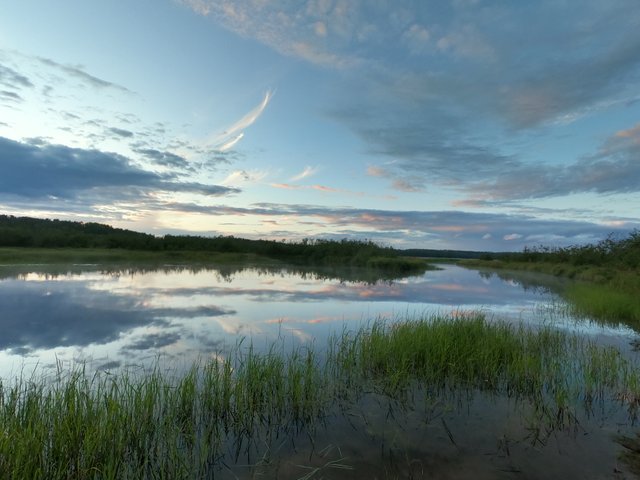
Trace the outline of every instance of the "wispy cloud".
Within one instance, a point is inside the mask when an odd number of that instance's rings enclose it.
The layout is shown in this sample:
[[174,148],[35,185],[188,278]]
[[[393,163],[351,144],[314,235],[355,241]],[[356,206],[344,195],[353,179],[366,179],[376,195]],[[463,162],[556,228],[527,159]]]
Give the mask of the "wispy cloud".
[[112,127],[108,129],[108,133],[111,134],[121,137],[128,138],[134,137],[134,133],[128,130],[114,127]]
[[284,183],[271,183],[270,186],[274,188],[286,190],[311,190],[318,191],[324,193],[339,193],[354,196],[367,196],[364,192],[351,191],[349,190],[331,187],[324,185],[317,184],[309,185],[304,185]]
[[264,111],[273,97],[273,92],[269,90],[266,93],[261,103],[254,108],[240,119],[222,132],[213,134],[207,139],[205,143],[212,146],[215,149],[222,152],[230,150],[233,147],[244,137],[244,130],[254,124]]
[[174,153],[165,151],[160,151],[156,149],[146,148],[134,148],[134,151],[150,159],[156,164],[167,167],[182,168],[188,168],[188,161],[183,157]]
[[217,150],[221,152],[225,152],[231,149],[244,137],[244,133],[241,133],[236,136],[230,139],[217,147]]
[[[576,156],[544,170],[542,183],[518,193],[517,177],[541,169],[512,146],[550,126],[570,125],[576,119],[617,108],[638,95],[635,87],[640,77],[640,29],[640,13],[634,0],[619,0],[604,7],[598,2],[585,2],[578,11],[571,4],[546,0],[527,4],[513,3],[497,6],[489,2],[456,1],[445,5],[433,1],[321,2],[293,3],[282,0],[267,2],[248,0],[182,0],[187,5],[242,36],[253,38],[286,55],[291,55],[323,67],[344,68],[345,96],[336,95],[330,116],[356,133],[366,144],[369,155],[394,159],[394,164],[369,168],[369,175],[389,178],[391,187],[402,192],[423,191],[428,184],[455,190],[479,190],[495,184],[500,198],[537,198],[580,191],[601,192],[634,190],[629,184],[636,176],[631,162],[615,165]],[[613,166],[612,173],[601,177],[579,173],[574,179],[568,174],[585,165],[590,172]],[[558,175],[569,182],[553,181]]]
[[288,190],[299,190],[307,188],[305,186],[288,184],[286,183],[273,183],[269,185],[274,188]]
[[299,181],[306,178],[310,177],[314,175],[318,172],[319,168],[318,167],[306,166],[303,171],[296,175],[292,177],[291,177],[290,181]]
[[[171,191],[197,185],[199,174],[211,172],[222,163],[229,163],[240,157],[232,149],[244,134],[241,130],[253,124],[265,109],[273,94],[269,90],[261,103],[232,125],[218,140],[219,144],[213,149],[187,134],[184,125],[179,127],[167,121],[146,122],[139,106],[131,101],[132,90],[113,82],[97,77],[79,66],[68,65],[52,59],[25,54],[17,51],[0,50],[0,107],[23,113],[10,119],[15,132],[28,129],[32,136],[48,137],[45,143],[57,143],[51,139],[62,132],[63,143],[69,144],[82,150],[114,150],[124,158],[131,159],[151,169],[160,166],[173,171],[170,175],[182,174],[183,186],[169,185]],[[29,123],[25,114],[30,108],[37,108],[47,121]],[[82,96],[74,95],[78,88],[82,88]],[[105,103],[106,96],[114,101]],[[57,131],[51,131],[52,126],[57,126]],[[196,187],[201,192],[207,189]],[[25,92],[24,99],[19,92]],[[236,192],[229,188],[229,193]],[[130,104],[132,109],[126,109]]]
[[45,65],[60,70],[68,75],[78,79],[84,83],[96,88],[103,89],[112,89],[119,90],[126,93],[133,93],[132,91],[125,87],[116,83],[99,78],[85,71],[83,67],[62,64],[48,58],[40,57],[34,57],[36,60]]
[[361,8],[360,2],[311,2],[295,5],[281,1],[225,0],[179,0],[198,14],[211,17],[229,29],[243,36],[256,39],[285,55],[297,57],[313,63],[334,68],[347,68],[357,64],[362,60],[342,48],[327,49],[327,43],[337,47],[356,35],[366,35],[366,29],[352,22]]
[[27,88],[31,88],[34,86],[30,79],[26,76],[15,70],[9,67],[4,65],[0,65],[0,84],[4,85],[8,87],[21,88],[25,87]]
[[537,165],[516,164],[502,174],[497,174],[494,179],[474,182],[470,179],[464,189],[471,194],[470,201],[529,199],[549,197],[588,192],[602,194],[631,193],[640,193],[640,164],[638,160],[640,153],[640,125],[617,132],[604,141],[597,152],[583,157],[567,165],[544,165],[544,169]]
[[239,185],[251,183],[257,183],[263,180],[267,175],[267,171],[257,170],[237,170],[230,173],[221,183],[222,185],[229,186]]
[[310,188],[323,192],[328,192],[332,193],[341,192],[347,192],[344,190],[317,184],[315,185],[311,185]]
[[17,93],[12,91],[0,90],[0,100],[6,100],[10,102],[20,102],[23,100],[21,96]]

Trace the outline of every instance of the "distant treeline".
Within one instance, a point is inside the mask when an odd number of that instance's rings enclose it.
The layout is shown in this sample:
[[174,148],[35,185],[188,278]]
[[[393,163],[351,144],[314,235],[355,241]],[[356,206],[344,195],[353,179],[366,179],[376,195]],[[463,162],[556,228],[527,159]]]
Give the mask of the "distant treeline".
[[158,251],[190,251],[251,254],[290,261],[297,261],[316,264],[337,264],[371,266],[380,268],[413,269],[419,264],[400,257],[398,251],[392,248],[380,246],[369,240],[314,240],[306,239],[298,243],[281,241],[261,240],[252,240],[227,236],[206,237],[200,236],[178,236],[174,235],[156,236],[112,227],[104,224],[19,217],[0,215],[0,247],[63,248],[86,248]]
[[640,231],[634,230],[625,238],[615,238],[613,234],[609,235],[606,239],[594,244],[556,248],[543,246],[533,247],[526,247],[522,252],[505,254],[500,259],[524,262],[542,262],[568,264],[576,266],[603,266],[624,269],[635,269],[640,268]]
[[414,249],[406,249],[400,251],[400,254],[404,256],[418,257],[440,259],[440,258],[447,259],[445,258],[458,259],[481,259],[488,260],[501,258],[508,254],[504,253],[457,250]]
[[521,252],[490,252],[449,250],[415,249],[400,250],[400,254],[406,256],[436,258],[448,258],[466,260],[500,260],[508,262],[547,263],[568,264],[576,266],[606,266],[627,269],[640,268],[640,231],[634,230],[627,237],[617,238],[612,234],[605,239],[597,243],[584,245],[564,247],[555,247],[543,246],[525,247]]

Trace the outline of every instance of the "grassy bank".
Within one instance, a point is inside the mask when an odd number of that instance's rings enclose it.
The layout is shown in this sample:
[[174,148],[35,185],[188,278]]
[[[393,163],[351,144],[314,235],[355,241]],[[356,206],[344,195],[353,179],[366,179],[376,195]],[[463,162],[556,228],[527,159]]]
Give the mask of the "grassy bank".
[[627,237],[616,240],[610,237],[595,244],[553,249],[544,247],[526,248],[523,252],[500,255],[498,259],[482,260],[463,260],[459,264],[474,268],[478,267],[499,270],[510,270],[533,271],[567,278],[575,280],[560,293],[571,303],[577,314],[590,316],[606,321],[624,323],[640,331],[640,232],[634,231]]
[[574,280],[561,289],[559,293],[570,303],[574,314],[581,316],[588,316],[609,323],[623,323],[640,332],[640,272],[632,269],[608,266],[573,265],[565,263],[555,263],[539,261],[533,262],[494,260],[487,261],[479,260],[465,260],[458,263],[466,267],[505,271],[509,270],[536,272]]
[[5,247],[0,249],[0,265],[27,264],[139,264],[146,265],[150,264],[183,263],[208,264],[226,264],[244,262],[250,262],[265,263],[269,260],[264,257],[246,253],[227,253],[200,251],[154,251],[119,249],[97,248],[35,248]]
[[589,316],[612,322],[621,322],[633,328],[637,331],[640,330],[640,289],[630,292],[613,285],[607,285],[583,283],[577,283],[566,286],[563,296],[571,303],[576,314]]
[[197,365],[183,375],[168,375],[157,368],[146,374],[87,374],[81,369],[70,372],[59,371],[55,378],[35,377],[18,379],[11,384],[0,385],[0,471],[8,478],[208,478],[237,460],[241,452],[279,434],[304,429],[312,436],[313,428],[372,392],[403,400],[414,388],[424,389],[432,396],[481,391],[525,399],[541,411],[541,421],[559,422],[577,410],[615,396],[635,407],[640,394],[640,374],[613,349],[598,347],[586,341],[546,328],[534,331],[505,324],[488,322],[480,315],[472,314],[449,318],[430,318],[390,324],[378,322],[354,332],[346,331],[330,340],[327,351],[306,347],[290,351],[277,342],[264,354],[241,342],[229,352],[223,352],[210,362]]

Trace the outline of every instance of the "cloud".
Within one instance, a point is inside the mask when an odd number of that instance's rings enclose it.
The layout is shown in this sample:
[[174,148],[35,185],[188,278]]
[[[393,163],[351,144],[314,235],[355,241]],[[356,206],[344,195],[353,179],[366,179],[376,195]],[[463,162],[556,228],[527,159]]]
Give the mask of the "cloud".
[[318,191],[334,193],[337,192],[344,192],[344,190],[326,186],[322,185],[316,185],[318,184],[310,186],[311,189],[318,190]]
[[120,335],[135,328],[148,325],[164,325],[164,323],[140,309],[136,300],[92,291],[84,286],[68,282],[19,282],[5,281],[0,292],[0,327],[3,333],[0,337],[0,350],[8,350],[20,349],[27,352],[38,349],[71,346],[86,346],[92,344],[105,344],[118,339]]
[[305,189],[306,187],[299,185],[293,185],[285,183],[273,183],[269,185],[274,188],[288,190],[298,190]]
[[95,88],[102,89],[112,89],[127,93],[134,93],[127,88],[116,83],[101,79],[88,73],[81,67],[61,64],[51,59],[42,57],[32,57],[42,64],[60,71],[79,80],[83,83]]
[[123,347],[123,351],[132,350],[146,350],[162,348],[177,343],[181,338],[180,334],[173,332],[160,333],[148,334],[136,340],[132,343]]
[[56,145],[39,146],[21,143],[0,137],[0,191],[28,197],[70,197],[80,190],[88,190],[95,187],[156,185],[162,181],[158,176],[135,167],[123,156],[92,150],[85,150]]
[[259,182],[265,178],[268,173],[264,171],[254,170],[246,171],[248,170],[236,170],[229,174],[221,183],[223,185],[236,185],[250,183],[255,183]]
[[437,116],[426,116],[420,126],[390,127],[378,127],[359,131],[360,135],[370,147],[370,153],[393,158],[393,162],[385,162],[384,167],[369,165],[367,175],[390,179],[392,188],[402,191],[421,191],[431,184],[443,186],[471,195],[466,200],[459,201],[457,205],[477,203],[488,200],[499,201],[551,197],[587,192],[603,194],[640,192],[640,165],[636,160],[640,154],[640,130],[636,127],[616,133],[603,143],[597,152],[563,163],[527,163],[516,155],[503,153],[495,146],[477,144],[464,138],[469,135],[452,125],[439,135],[432,134],[439,128],[431,124],[438,123]]
[[437,40],[436,44],[438,49],[445,52],[451,51],[456,55],[462,57],[468,57],[474,59],[481,59],[485,61],[495,60],[496,53],[493,47],[484,39],[482,34],[474,27],[470,25],[466,25],[449,32]]
[[273,95],[273,92],[267,91],[261,103],[237,122],[228,129],[225,134],[229,135],[233,135],[237,132],[245,129],[250,126],[258,119],[265,109],[269,103]]
[[429,33],[428,29],[421,25],[413,24],[403,33],[402,38],[407,44],[411,52],[417,55],[423,53],[429,46],[431,38],[431,34]]
[[[173,175],[162,175],[136,167],[125,157],[119,154],[47,144],[37,145],[22,143],[0,137],[0,190],[3,196],[12,195],[34,199],[55,198],[70,199],[77,198],[80,193],[98,195],[101,190],[113,196],[112,188],[136,187],[140,189],[159,190],[173,192],[193,192],[215,196],[237,193],[237,189],[215,185],[208,185],[192,182],[178,182]],[[127,196],[124,192],[119,195]]]
[[[611,165],[595,159],[564,159],[564,166],[549,167],[541,185],[517,194],[517,177],[542,169],[517,152],[530,138],[548,126],[570,125],[576,119],[621,107],[637,96],[637,84],[640,79],[640,28],[640,13],[634,0],[619,0],[604,7],[599,1],[586,1],[579,10],[569,3],[550,0],[505,3],[466,1],[449,2],[377,1],[327,2],[317,1],[297,4],[281,0],[260,3],[253,0],[183,0],[184,4],[242,36],[255,39],[286,55],[291,55],[323,67],[344,69],[329,113],[333,119],[347,126],[365,142],[368,154],[394,161],[374,174],[390,179],[392,188],[402,191],[419,191],[433,184],[453,190],[475,190],[495,185],[501,198],[538,198],[563,192],[590,191],[601,192],[634,190],[630,180],[636,178],[631,161],[617,166],[607,180],[580,173],[584,167],[591,173]],[[552,181],[558,175],[569,182]],[[621,177],[631,170],[629,182]]]
[[112,127],[108,129],[108,132],[117,136],[125,138],[130,138],[134,136],[133,132],[132,132],[128,130]]
[[322,37],[326,37],[327,35],[327,27],[325,23],[321,21],[319,21],[314,24],[314,31],[317,36]]
[[306,166],[303,171],[296,175],[291,178],[290,181],[299,181],[306,178],[310,177],[314,175],[319,171],[318,167]]
[[244,137],[244,133],[241,133],[234,137],[217,147],[217,151],[224,152],[231,149],[232,148]]
[[158,184],[157,188],[164,191],[180,193],[182,192],[197,193],[215,197],[235,194],[240,192],[240,189],[217,185],[211,185],[194,182],[163,181]]
[[[166,202],[155,207],[164,211],[186,212],[206,214],[215,217],[241,217],[255,221],[268,222],[276,221],[280,228],[278,232],[257,234],[253,231],[242,232],[242,236],[250,238],[299,239],[311,236],[327,238],[366,238],[401,247],[482,250],[520,250],[525,246],[543,243],[562,246],[596,242],[613,232],[624,234],[640,226],[640,221],[632,218],[613,218],[599,223],[585,220],[567,220],[552,217],[550,212],[544,209],[526,214],[508,214],[465,212],[456,210],[440,211],[408,211],[326,207],[310,205],[288,205],[268,203],[256,204],[249,208],[219,205],[215,206]],[[517,232],[520,238],[507,237]],[[305,225],[304,232],[300,231],[300,225]]]
[[263,113],[273,96],[273,92],[269,90],[266,92],[262,102],[223,132],[211,136],[206,142],[214,147],[217,151],[224,152],[229,150],[237,144],[244,136],[244,130],[251,126]]
[[34,84],[31,82],[29,78],[13,69],[5,65],[0,65],[0,83],[8,87],[15,88],[33,88]]
[[[33,89],[34,85],[28,77],[8,66],[0,63],[0,86],[4,86],[4,89],[0,88],[0,101],[4,101],[7,104],[15,104],[23,102],[23,98],[19,91],[26,89]],[[2,62],[2,51],[0,48],[0,62]]]
[[[180,0],[198,14],[211,17],[227,28],[242,36],[256,39],[285,55],[301,58],[320,65],[341,68],[346,68],[358,62],[358,58],[347,53],[342,49],[331,51],[322,44],[329,43],[336,47],[342,42],[355,35],[364,35],[366,28],[351,29],[358,26],[352,22],[352,17],[360,7],[359,2],[327,2],[322,6],[320,1],[296,5],[282,1],[266,2],[258,2],[251,0]],[[336,43],[336,35],[340,37],[340,41]]]
[[395,179],[392,183],[392,187],[396,190],[407,192],[421,192],[424,188],[422,179],[416,178],[414,179]]
[[388,171],[380,167],[376,166],[369,165],[366,170],[367,175],[375,177],[384,177],[388,175]]
[[[449,272],[434,272],[425,280],[419,280],[405,284],[400,288],[394,283],[373,280],[367,283],[357,280],[357,275],[353,277],[345,276],[345,271],[339,272],[328,270],[317,274],[322,278],[335,278],[341,282],[326,282],[320,285],[307,285],[306,288],[288,287],[276,282],[266,287],[248,288],[213,286],[197,290],[197,294],[215,297],[238,297],[249,298],[254,302],[285,302],[307,303],[333,301],[338,302],[344,301],[367,302],[434,303],[457,305],[483,304],[487,302],[498,305],[511,303],[510,295],[518,296],[521,292],[489,291],[475,273],[454,284],[450,283]],[[260,323],[268,325],[280,325],[286,329],[288,324],[312,324],[360,320],[360,314],[352,316],[310,316],[269,318]],[[217,319],[218,324],[228,333],[260,333],[261,325],[243,323],[235,318]],[[313,271],[292,271],[280,268],[270,268],[263,271],[276,276],[286,273],[307,278],[314,275]]]
[[[311,185],[302,185],[283,183],[272,183],[269,185],[273,188],[288,190],[310,190],[319,191],[325,193],[337,193],[361,197],[366,195],[364,192],[354,191],[344,189],[336,188],[324,185],[315,184]],[[369,195],[372,197],[378,197],[375,195]],[[389,199],[389,197],[385,197],[383,198]]]
[[600,194],[635,193],[640,191],[640,125],[619,131],[604,141],[597,152],[583,157],[567,165],[544,165],[530,166],[522,164],[514,166],[502,174],[497,174],[494,180],[472,182],[464,188],[472,194],[472,199],[500,201],[518,199],[532,199],[588,192]]
[[21,96],[17,93],[12,91],[0,90],[0,100],[6,100],[12,102],[20,102],[23,100]]
[[[363,122],[356,126],[357,132],[365,141],[371,154],[394,158],[393,163],[386,163],[385,167],[369,166],[368,175],[383,177],[402,178],[416,188],[428,181],[437,181],[442,183],[463,182],[470,178],[490,178],[518,164],[516,157],[502,153],[492,146],[478,144],[466,138],[468,134],[458,125],[446,116],[425,109],[424,113],[413,119],[405,118],[395,121],[391,119],[388,124],[382,120],[370,125],[366,125],[369,121]],[[336,113],[337,118],[345,119],[353,115],[348,112]],[[384,115],[376,113],[374,117],[384,119]],[[413,176],[411,181],[406,179]]]
[[167,167],[180,168],[185,168],[189,165],[186,159],[179,155],[169,152],[148,148],[135,148],[134,152],[138,153],[154,161],[156,164]]
[[506,241],[518,240],[522,238],[523,238],[523,236],[517,233],[511,233],[513,234],[504,235],[503,239]]

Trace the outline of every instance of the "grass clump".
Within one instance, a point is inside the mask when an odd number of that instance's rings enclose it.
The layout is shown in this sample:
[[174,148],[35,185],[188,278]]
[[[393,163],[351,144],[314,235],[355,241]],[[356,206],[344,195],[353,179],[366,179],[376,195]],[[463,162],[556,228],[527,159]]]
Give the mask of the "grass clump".
[[55,378],[17,378],[12,385],[0,384],[0,471],[6,478],[209,478],[272,439],[303,430],[311,435],[317,426],[372,392],[400,399],[414,388],[424,388],[434,396],[456,392],[484,391],[527,399],[557,415],[614,396],[635,405],[640,397],[640,375],[615,349],[604,348],[548,328],[537,330],[486,321],[480,314],[389,322],[379,321],[355,331],[346,331],[330,340],[327,351],[304,346],[287,352],[279,342],[262,354],[240,341],[233,350],[206,363],[198,364],[182,375],[168,374],[157,367],[145,374],[88,374],[81,368],[64,373],[61,368]]
[[573,306],[575,313],[583,315],[590,315],[598,319],[623,322],[637,328],[640,324],[640,299],[637,292],[631,293],[612,286],[606,285],[583,283],[576,283],[565,287],[564,296]]
[[504,323],[489,323],[482,315],[472,314],[453,319],[437,317],[428,321],[420,320],[402,322],[394,324],[376,323],[368,330],[361,330],[354,335],[342,337],[337,358],[343,372],[360,375],[386,392],[397,392],[419,383],[435,392],[462,390],[480,390],[543,401],[553,398],[560,401],[557,408],[574,408],[579,404],[590,403],[595,399],[604,399],[605,391],[633,389],[635,399],[638,373],[614,348],[599,347],[584,339],[547,327],[536,330]]

